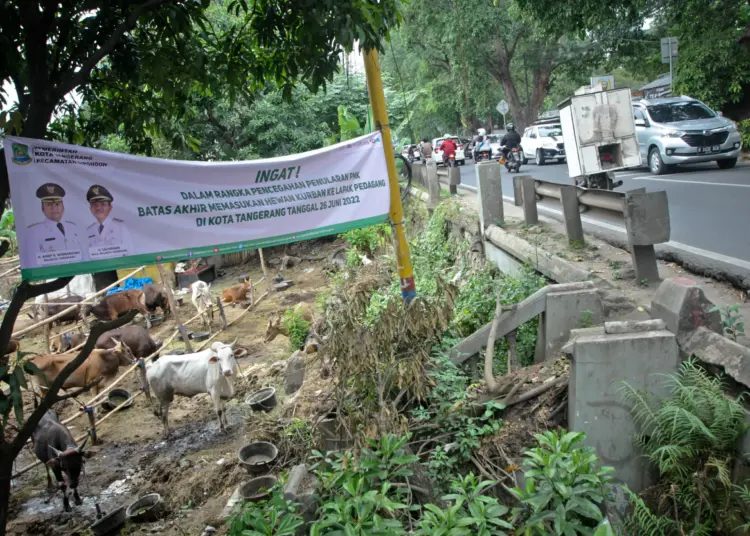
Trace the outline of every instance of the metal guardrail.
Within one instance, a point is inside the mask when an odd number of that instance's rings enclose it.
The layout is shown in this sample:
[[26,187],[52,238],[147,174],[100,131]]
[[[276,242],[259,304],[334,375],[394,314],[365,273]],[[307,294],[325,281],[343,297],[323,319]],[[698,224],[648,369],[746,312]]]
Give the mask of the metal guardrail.
[[[606,190],[590,189],[575,186],[579,204],[587,208],[599,208],[612,211],[622,215],[625,211],[625,202],[626,194],[622,192]],[[538,180],[535,179],[535,190],[537,194],[542,197],[548,197],[562,200],[561,188],[568,185]],[[516,178],[521,177],[514,177],[514,183]]]

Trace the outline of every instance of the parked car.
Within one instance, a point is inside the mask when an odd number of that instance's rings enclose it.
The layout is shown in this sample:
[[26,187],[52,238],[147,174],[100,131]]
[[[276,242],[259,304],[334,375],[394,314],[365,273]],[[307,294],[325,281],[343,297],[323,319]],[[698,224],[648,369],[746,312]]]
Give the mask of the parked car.
[[561,126],[559,123],[547,123],[543,124],[532,125],[525,130],[521,142],[523,161],[525,165],[529,158],[534,158],[537,165],[544,165],[546,162],[554,160],[558,162],[564,161],[566,157]]
[[633,110],[637,137],[642,158],[653,174],[659,175],[665,173],[678,164],[685,164],[715,161],[720,169],[729,169],[736,165],[742,146],[741,136],[733,122],[721,116],[696,99],[685,96],[642,100],[633,104]]
[[466,159],[473,159],[473,153],[472,148],[473,144],[472,140],[463,138],[460,141]]
[[445,137],[436,138],[432,140],[433,150],[433,158],[438,166],[444,163],[440,147],[445,139],[451,137],[456,144],[456,163],[459,165],[465,165],[465,156],[464,147],[459,138],[455,136],[443,136]]

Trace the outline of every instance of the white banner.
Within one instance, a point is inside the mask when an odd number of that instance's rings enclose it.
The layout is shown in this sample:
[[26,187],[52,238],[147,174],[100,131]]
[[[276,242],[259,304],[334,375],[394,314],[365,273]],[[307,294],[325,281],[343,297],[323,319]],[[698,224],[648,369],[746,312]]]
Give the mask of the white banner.
[[198,162],[163,160],[116,153],[34,139],[6,137],[4,142],[23,279],[42,279],[202,257],[272,246],[336,233],[384,221],[390,206],[389,187],[381,135],[373,134],[303,154],[246,162]]

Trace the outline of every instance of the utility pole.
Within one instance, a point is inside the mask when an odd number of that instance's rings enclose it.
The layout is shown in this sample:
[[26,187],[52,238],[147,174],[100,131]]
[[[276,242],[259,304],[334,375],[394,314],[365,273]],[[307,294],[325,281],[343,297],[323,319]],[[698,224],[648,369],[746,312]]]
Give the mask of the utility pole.
[[363,51],[365,68],[369,97],[372,109],[375,127],[381,132],[387,167],[390,190],[390,217],[394,233],[396,255],[403,301],[407,304],[416,296],[416,291],[408,244],[405,238],[403,209],[390,128],[383,88],[377,50]]

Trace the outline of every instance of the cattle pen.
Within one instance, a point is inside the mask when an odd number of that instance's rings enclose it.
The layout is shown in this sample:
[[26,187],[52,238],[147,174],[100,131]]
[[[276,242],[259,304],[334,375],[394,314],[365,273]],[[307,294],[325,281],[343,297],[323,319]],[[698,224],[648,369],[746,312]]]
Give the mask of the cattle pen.
[[[87,402],[75,401],[81,404],[76,413],[59,422],[65,426],[86,414],[90,425],[86,432],[74,438],[78,442],[89,436],[93,444],[98,444],[97,427],[104,422],[112,415],[129,406],[136,398],[145,393],[150,403],[153,404],[148,383],[146,379],[146,369],[151,366],[160,353],[180,335],[188,350],[192,353],[185,327],[201,317],[200,312],[183,323],[177,320],[177,326],[169,337],[151,354],[138,360]],[[250,294],[250,304],[235,318],[227,324],[220,298],[216,298],[216,303],[211,307],[211,311],[219,310],[223,321],[221,327],[206,340],[199,345],[196,352],[206,348],[216,337],[235,324],[268,296],[271,290],[271,285],[267,272],[262,250],[258,249],[263,276],[256,282],[251,284],[253,288],[265,281],[267,290],[255,300]],[[141,389],[113,408],[98,420],[95,419],[94,409],[106,401],[109,393],[136,370]],[[141,266],[112,284],[55,315],[44,319],[33,325],[13,333],[13,338],[29,333],[49,324],[79,306],[100,296],[134,275],[145,267]],[[15,479],[43,463],[37,460],[16,471],[11,478]],[[173,311],[176,315],[171,287],[167,291]],[[80,328],[77,322],[74,327],[57,335],[68,333]],[[76,351],[84,346],[85,342],[69,350],[68,353]],[[49,336],[46,342],[49,346]]]

